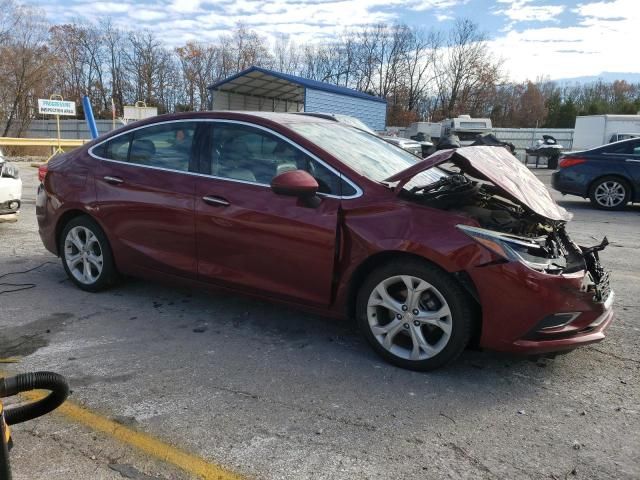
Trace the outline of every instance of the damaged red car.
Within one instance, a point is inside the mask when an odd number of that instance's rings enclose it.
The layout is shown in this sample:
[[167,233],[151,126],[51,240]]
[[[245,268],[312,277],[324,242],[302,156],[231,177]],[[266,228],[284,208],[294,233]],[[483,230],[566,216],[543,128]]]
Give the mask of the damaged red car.
[[327,315],[355,319],[375,351],[395,365],[425,371],[451,362],[470,344],[493,350],[538,354],[561,351],[600,341],[613,316],[609,273],[600,265],[598,254],[607,242],[591,247],[576,245],[565,231],[570,215],[554,202],[542,183],[502,147],[471,147],[442,151],[423,160],[364,131],[315,117],[275,113],[203,112],[158,117],[126,126],[49,162],[36,198],[39,232],[46,248],[60,257],[70,279],[81,289],[94,292],[113,285],[121,274],[226,289],[296,305]]

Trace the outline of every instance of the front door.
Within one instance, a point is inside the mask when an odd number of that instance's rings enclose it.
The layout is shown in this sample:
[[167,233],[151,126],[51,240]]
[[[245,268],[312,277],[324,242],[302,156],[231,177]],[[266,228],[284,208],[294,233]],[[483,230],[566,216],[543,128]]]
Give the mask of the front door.
[[118,267],[125,271],[144,269],[185,277],[196,277],[196,269],[194,202],[195,175],[189,172],[195,162],[197,127],[197,122],[168,122],[145,127],[113,138],[93,149],[91,154],[97,157],[95,175],[96,195],[98,206],[97,215],[109,234]]
[[[340,179],[339,175],[281,137],[260,128],[232,122],[216,122],[210,124],[209,140],[201,158],[201,176],[197,180],[195,197],[198,273],[202,279],[213,282],[223,282],[280,297],[305,301],[312,305],[325,306],[330,302],[338,216]],[[277,195],[269,187],[272,178],[283,171],[304,168],[315,176],[324,192],[319,205],[313,206],[296,197]]]

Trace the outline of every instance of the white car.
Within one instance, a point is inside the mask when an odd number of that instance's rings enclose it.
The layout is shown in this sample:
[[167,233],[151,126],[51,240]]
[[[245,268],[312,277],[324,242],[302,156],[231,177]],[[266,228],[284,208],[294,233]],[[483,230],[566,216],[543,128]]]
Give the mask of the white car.
[[7,162],[0,150],[0,223],[7,222],[15,222],[18,218],[18,214],[21,204],[22,182],[19,176],[18,168],[14,164]]

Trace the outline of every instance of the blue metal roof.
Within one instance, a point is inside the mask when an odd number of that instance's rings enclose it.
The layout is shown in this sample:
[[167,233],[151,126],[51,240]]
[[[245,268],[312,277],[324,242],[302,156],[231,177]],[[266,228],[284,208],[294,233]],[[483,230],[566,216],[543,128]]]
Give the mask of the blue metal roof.
[[368,100],[382,103],[386,103],[385,99],[357,91],[346,87],[338,86],[326,83],[267,69],[261,67],[253,66],[234,75],[213,84],[208,87],[209,90],[215,90],[253,72],[257,72],[277,78],[306,88],[328,92]]

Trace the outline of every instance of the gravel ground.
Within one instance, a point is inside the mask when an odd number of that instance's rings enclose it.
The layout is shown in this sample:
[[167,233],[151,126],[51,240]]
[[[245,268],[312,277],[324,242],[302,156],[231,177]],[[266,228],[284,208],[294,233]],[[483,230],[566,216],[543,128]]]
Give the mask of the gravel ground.
[[[576,214],[569,231],[576,240],[594,243],[606,234],[612,243],[602,255],[603,263],[613,270],[617,317],[603,342],[548,361],[468,350],[452,367],[426,374],[401,370],[381,362],[348,323],[328,320],[283,307],[240,297],[178,289],[132,279],[105,293],[88,295],[69,284],[59,262],[44,250],[38,237],[34,212],[35,168],[22,167],[25,184],[24,207],[18,224],[0,224],[0,274],[38,268],[9,278],[30,288],[0,295],[0,356],[24,356],[21,364],[5,366],[10,370],[53,369],[69,377],[75,402],[255,479],[317,479],[546,478],[640,478],[640,329],[638,323],[640,308],[640,205],[618,213],[593,211],[583,199],[558,197],[561,203]],[[177,478],[181,475],[101,435],[54,415],[16,428],[13,458],[17,479],[150,478]],[[117,473],[108,464],[134,469]],[[548,184],[548,171],[537,173]]]

